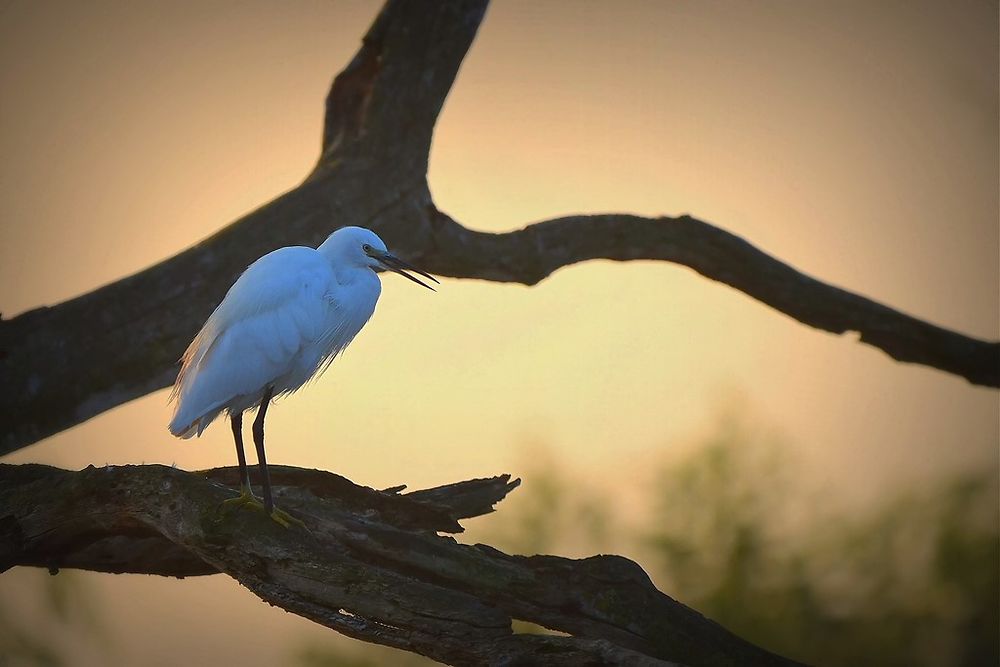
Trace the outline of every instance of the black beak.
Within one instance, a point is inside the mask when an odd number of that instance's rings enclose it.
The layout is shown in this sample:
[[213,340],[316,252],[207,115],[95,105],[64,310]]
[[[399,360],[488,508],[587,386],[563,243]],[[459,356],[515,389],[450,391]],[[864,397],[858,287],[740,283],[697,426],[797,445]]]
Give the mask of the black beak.
[[418,274],[432,281],[437,284],[440,284],[438,280],[431,275],[415,267],[388,253],[375,256],[387,269],[397,273],[418,284],[435,292],[434,288],[406,272],[408,270]]

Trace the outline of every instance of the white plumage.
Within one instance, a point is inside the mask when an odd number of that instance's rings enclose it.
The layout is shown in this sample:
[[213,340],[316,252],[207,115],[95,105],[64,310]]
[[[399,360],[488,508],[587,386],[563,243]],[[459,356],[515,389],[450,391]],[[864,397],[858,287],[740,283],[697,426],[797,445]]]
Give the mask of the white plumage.
[[242,412],[259,406],[253,432],[264,491],[264,508],[280,523],[287,526],[297,520],[274,508],[264,450],[264,419],[271,397],[291,393],[324,370],[352,341],[372,315],[382,288],[377,272],[388,268],[423,286],[430,287],[404,271],[408,268],[436,282],[435,278],[391,255],[382,240],[371,230],[349,226],[334,232],[317,248],[285,247],[257,259],[236,281],[184,353],[172,396],[177,401],[169,429],[173,435],[184,438],[199,435],[224,411],[230,416],[241,472],[241,496],[233,501],[239,504],[260,504],[250,490],[250,480],[243,450]]
[[242,412],[258,405],[265,386],[272,385],[276,396],[296,390],[349,344],[373,313],[382,285],[373,270],[354,268],[333,269],[337,258],[328,256],[323,245],[318,250],[304,247],[285,247],[261,257],[241,275],[185,352],[175,389],[177,404],[170,431],[181,438],[201,433],[222,410]]

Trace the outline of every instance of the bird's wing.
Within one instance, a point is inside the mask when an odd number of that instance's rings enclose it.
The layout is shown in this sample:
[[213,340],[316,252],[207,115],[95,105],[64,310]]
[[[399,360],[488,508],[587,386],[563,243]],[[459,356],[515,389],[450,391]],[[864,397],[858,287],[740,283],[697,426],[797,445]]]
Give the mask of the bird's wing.
[[322,338],[328,330],[332,305],[329,297],[335,282],[330,264],[312,248],[292,247],[275,251],[259,259],[242,274],[210,317],[182,357],[182,367],[174,387],[174,395],[179,397],[175,422],[181,413],[194,419],[235,397],[259,392],[268,384],[289,371],[289,366],[301,348]]

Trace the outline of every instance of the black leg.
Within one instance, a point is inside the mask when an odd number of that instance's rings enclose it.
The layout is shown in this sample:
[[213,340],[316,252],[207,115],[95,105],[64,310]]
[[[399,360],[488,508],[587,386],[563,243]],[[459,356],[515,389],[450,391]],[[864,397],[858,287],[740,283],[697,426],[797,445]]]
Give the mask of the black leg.
[[266,387],[252,429],[262,481],[263,488],[265,509],[269,514],[273,512],[274,506],[264,447],[264,421],[266,413],[273,391],[273,387]]
[[241,486],[248,491],[251,490],[248,469],[246,462],[243,443],[242,428],[242,412],[231,415],[231,425],[235,443],[240,471]]

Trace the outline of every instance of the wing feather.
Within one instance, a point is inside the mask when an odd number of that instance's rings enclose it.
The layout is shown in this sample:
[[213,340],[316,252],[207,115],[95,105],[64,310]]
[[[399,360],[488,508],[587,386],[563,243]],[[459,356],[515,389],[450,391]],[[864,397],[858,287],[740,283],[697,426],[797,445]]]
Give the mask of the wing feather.
[[182,356],[182,365],[172,393],[177,402],[170,430],[176,434],[186,433],[203,416],[242,396],[258,397],[265,387],[287,373],[304,347],[316,344],[329,329],[331,306],[328,296],[334,289],[335,281],[330,264],[314,248],[292,247],[275,251],[256,261],[237,280]]

